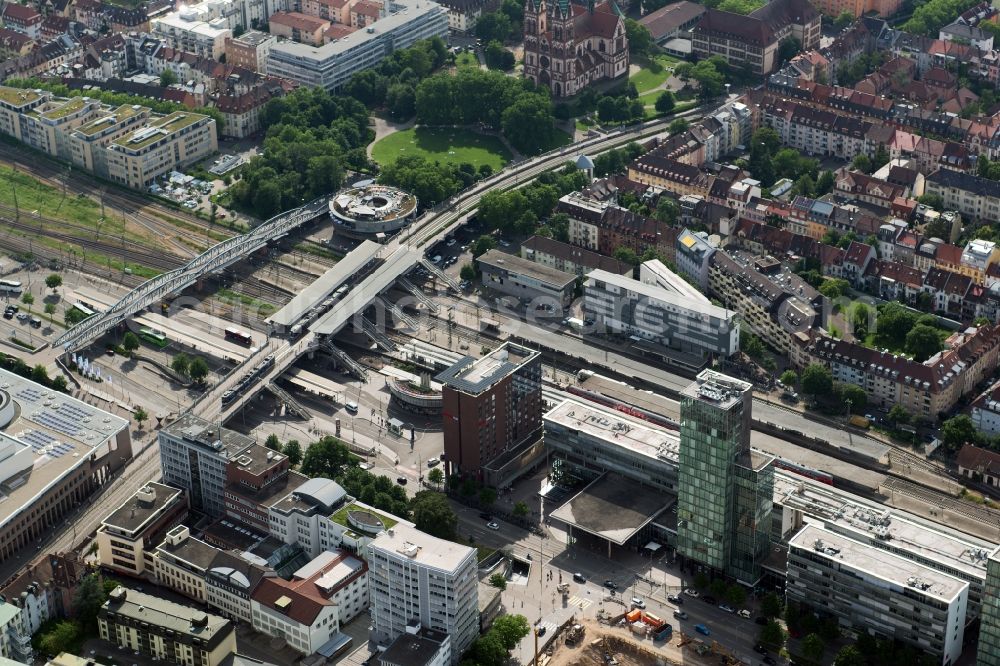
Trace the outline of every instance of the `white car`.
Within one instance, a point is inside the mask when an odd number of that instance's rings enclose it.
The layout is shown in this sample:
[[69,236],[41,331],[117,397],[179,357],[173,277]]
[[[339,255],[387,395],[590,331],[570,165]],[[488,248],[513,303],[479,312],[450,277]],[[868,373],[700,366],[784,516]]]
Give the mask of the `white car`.
[[494,521],[490,521],[492,522],[487,523],[486,527],[492,530],[499,530],[500,528],[499,524]]
[[745,609],[740,609],[737,614],[741,617],[746,619],[750,619],[751,618],[751,614],[749,610]]
[[429,467],[433,467],[439,464],[440,460],[435,457],[433,457],[427,460],[427,466]]
[[721,610],[728,613],[734,613],[735,609],[725,604],[721,604],[717,607]]
[[447,240],[446,244],[448,247],[452,247],[456,244],[456,240],[453,238],[451,238]]
[[684,590],[684,594],[688,596],[693,598],[697,598],[700,596],[698,591],[691,588],[687,588],[689,589]]

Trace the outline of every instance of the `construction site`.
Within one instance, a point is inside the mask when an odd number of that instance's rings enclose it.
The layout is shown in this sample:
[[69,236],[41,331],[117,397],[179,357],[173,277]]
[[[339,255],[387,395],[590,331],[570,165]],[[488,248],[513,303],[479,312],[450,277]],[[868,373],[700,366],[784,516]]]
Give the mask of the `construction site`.
[[731,656],[728,651],[715,641],[704,640],[684,631],[676,630],[655,616],[634,609],[628,614],[612,615],[601,613],[596,620],[583,619],[570,623],[554,638],[545,652],[538,657],[538,666],[646,666],[728,664],[736,665],[744,663]]

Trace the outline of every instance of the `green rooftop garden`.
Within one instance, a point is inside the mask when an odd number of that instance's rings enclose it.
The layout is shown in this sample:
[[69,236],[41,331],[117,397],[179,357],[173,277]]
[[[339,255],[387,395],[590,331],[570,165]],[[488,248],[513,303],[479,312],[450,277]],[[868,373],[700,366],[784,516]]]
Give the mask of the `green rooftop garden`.
[[40,95],[32,90],[21,89],[3,86],[0,86],[0,101],[13,105],[20,105],[26,103],[32,102],[39,99]]
[[[131,150],[137,150],[145,147],[171,134],[194,124],[206,116],[200,114],[178,111],[163,117],[150,121],[147,127],[141,128],[116,141],[116,144]],[[143,137],[139,140],[133,140],[137,136]],[[163,130],[155,133],[153,129]]]
[[74,97],[51,109],[40,114],[44,118],[52,120],[58,120],[78,111],[84,107],[87,102],[82,97]]
[[[140,113],[145,108],[148,112],[148,108],[142,107],[137,109],[132,105],[121,105],[108,115],[103,116],[78,128],[79,132],[88,136],[95,134],[111,126]],[[113,118],[115,123],[109,123],[107,118]]]
[[348,513],[353,510],[367,512],[377,516],[382,522],[386,529],[391,529],[399,522],[387,514],[358,504],[355,502],[351,502],[340,509],[329,517],[332,521],[349,529],[354,530],[356,526],[351,525],[348,519]]

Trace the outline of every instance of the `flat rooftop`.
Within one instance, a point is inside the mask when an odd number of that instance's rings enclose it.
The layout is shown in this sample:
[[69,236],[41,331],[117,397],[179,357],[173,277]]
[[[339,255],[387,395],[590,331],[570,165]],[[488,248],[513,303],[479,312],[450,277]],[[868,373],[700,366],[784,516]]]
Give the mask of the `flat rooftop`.
[[135,533],[139,531],[165,508],[183,495],[184,491],[151,481],[130,497],[120,506],[104,519],[103,524],[123,531]]
[[254,440],[247,436],[205,420],[189,412],[182,415],[176,420],[160,429],[162,434],[199,446],[207,451],[213,451],[230,459],[234,459],[254,445]]
[[499,381],[516,371],[539,356],[539,352],[508,342],[479,359],[468,356],[464,357],[452,366],[439,374],[435,379],[442,384],[463,392],[475,395],[487,390]]
[[256,30],[249,30],[238,37],[234,37],[233,41],[239,44],[249,46],[257,46],[271,39],[276,39],[268,33]]
[[704,297],[694,298],[680,294],[675,291],[653,284],[647,284],[624,275],[619,275],[598,269],[586,274],[587,281],[600,281],[654,302],[667,303],[677,308],[685,309],[724,321],[728,321],[736,317],[736,312],[705,301]]
[[67,99],[57,99],[43,105],[43,110],[36,109],[40,117],[50,120],[59,120],[73,113],[82,109],[90,100],[82,97],[74,97]]
[[332,294],[349,279],[375,258],[382,246],[370,240],[365,240],[322,275],[293,297],[291,301],[267,319],[268,322],[280,326],[291,326],[310,310]]
[[675,498],[664,493],[659,493],[645,489],[638,493],[634,482],[619,475],[607,473],[592,482],[562,506],[549,515],[553,518],[622,546],[641,529],[675,502]]
[[149,112],[150,108],[137,105],[129,105],[125,104],[118,107],[112,111],[98,118],[80,126],[74,131],[87,136],[91,136],[117,124],[144,111]]
[[181,130],[207,117],[203,115],[187,111],[176,111],[166,116],[150,120],[147,125],[115,140],[112,144],[126,150],[139,150],[148,146],[157,141]]
[[32,103],[44,95],[32,89],[24,89],[5,86],[0,86],[0,101],[13,106],[21,106]]
[[[207,644],[219,634],[230,631],[232,627],[230,621],[218,616],[206,613],[200,609],[187,607],[152,595],[138,592],[134,590],[118,587],[103,607],[111,612],[159,627],[170,629],[181,636],[200,640]],[[198,617],[206,618],[207,622],[202,626],[197,626],[191,622]],[[122,593],[122,600],[116,600],[118,593]]]
[[382,533],[370,543],[371,547],[405,557],[424,566],[452,573],[470,558],[474,564],[476,560],[475,549],[431,536],[413,527],[401,523],[391,530]]
[[823,521],[829,529],[846,534],[863,541],[879,540],[895,550],[904,550],[922,559],[937,562],[970,579],[985,580],[987,561],[990,555],[998,552],[997,544],[949,528],[912,514],[869,501],[833,487],[787,472],[775,469],[774,482],[774,502],[784,507],[800,510],[806,516]]
[[656,416],[679,423],[680,414],[678,402],[651,391],[638,389],[623,382],[617,381],[598,374],[592,374],[583,378],[577,377],[577,388],[587,392],[597,394],[638,408]]
[[620,412],[572,400],[565,400],[543,416],[544,421],[556,423],[562,426],[604,441],[615,446],[624,448],[652,459],[662,460],[676,466],[679,462],[680,437],[678,433],[655,427],[650,423],[627,417]]
[[576,275],[525,259],[517,255],[509,254],[496,249],[491,249],[476,259],[476,261],[499,270],[505,270],[519,275],[523,275],[555,288],[563,289],[576,281]]
[[128,421],[70,396],[48,388],[6,370],[0,368],[0,395],[8,394],[13,408],[11,420],[5,425],[0,424],[0,470],[8,470],[7,478],[0,478],[0,525],[36,501],[77,467],[89,464],[88,459],[92,453],[100,458],[107,454],[118,435],[129,428]]
[[901,588],[910,588],[946,603],[950,603],[970,586],[967,582],[889,552],[846,537],[814,524],[807,524],[789,542],[790,551],[802,550],[846,568],[866,573],[878,579],[892,583]]
[[260,475],[270,468],[277,466],[283,462],[286,458],[284,454],[272,450],[264,446],[255,443],[251,446],[239,454],[234,461],[239,469],[244,470],[255,475]]
[[696,378],[696,380],[681,391],[681,396],[710,404],[718,409],[728,410],[740,403],[746,393],[752,394],[752,384],[712,370],[703,370]]
[[221,550],[194,537],[189,536],[177,545],[172,545],[169,541],[165,541],[157,546],[157,551],[163,551],[178,559],[204,571],[208,570]]

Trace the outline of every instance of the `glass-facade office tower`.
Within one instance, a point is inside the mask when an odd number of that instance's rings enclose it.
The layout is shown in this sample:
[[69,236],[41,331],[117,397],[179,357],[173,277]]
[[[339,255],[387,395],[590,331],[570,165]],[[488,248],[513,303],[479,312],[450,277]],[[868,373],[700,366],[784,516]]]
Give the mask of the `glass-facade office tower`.
[[678,549],[681,554],[749,585],[755,584],[760,577],[760,562],[768,555],[770,518],[773,500],[773,458],[752,452],[750,448],[752,384],[706,369],[681,393],[680,459],[678,485]]
[[987,574],[982,599],[980,630],[976,666],[1000,666],[1000,550],[991,556],[987,563]]

